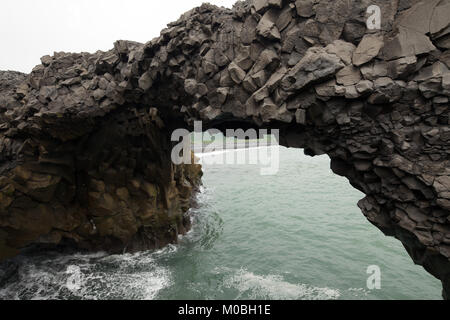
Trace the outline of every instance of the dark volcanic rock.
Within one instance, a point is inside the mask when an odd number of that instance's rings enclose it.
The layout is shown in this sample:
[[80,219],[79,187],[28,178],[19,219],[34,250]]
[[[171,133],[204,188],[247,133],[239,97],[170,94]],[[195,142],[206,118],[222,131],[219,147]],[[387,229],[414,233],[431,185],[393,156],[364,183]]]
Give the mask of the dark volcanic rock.
[[[450,298],[450,126],[449,109],[450,83],[448,42],[449,32],[448,0],[418,1],[390,1],[329,0],[296,1],[257,0],[240,2],[231,10],[205,4],[188,12],[161,32],[161,36],[145,44],[119,40],[111,51],[92,54],[59,53],[46,58],[22,81],[23,75],[10,76],[1,84],[0,181],[0,253],[5,257],[32,243],[58,243],[69,240],[73,245],[90,248],[144,248],[167,243],[183,227],[182,212],[190,206],[187,200],[199,174],[196,167],[175,167],[170,164],[170,133],[179,126],[190,128],[195,120],[204,120],[204,128],[240,123],[255,127],[281,128],[281,143],[290,147],[303,147],[309,155],[329,154],[333,171],[348,178],[352,185],[367,195],[358,205],[367,218],[387,235],[394,236],[402,242],[413,260],[443,282],[445,298]],[[375,33],[364,28],[366,7],[374,3],[380,5],[384,14],[382,28]]]

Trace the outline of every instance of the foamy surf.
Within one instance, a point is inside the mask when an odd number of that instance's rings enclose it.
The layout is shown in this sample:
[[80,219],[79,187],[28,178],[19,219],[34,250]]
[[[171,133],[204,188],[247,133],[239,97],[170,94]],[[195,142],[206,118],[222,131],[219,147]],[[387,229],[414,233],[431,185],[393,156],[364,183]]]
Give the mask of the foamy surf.
[[234,149],[234,148],[219,150],[208,152],[196,152],[195,155],[198,159],[198,164],[203,165],[218,164],[225,163],[224,156],[233,153],[237,154],[241,154],[245,153],[246,159],[258,159],[260,150],[267,149],[271,150],[275,148],[281,148],[277,145],[273,146],[265,146],[244,148],[240,148]]
[[0,299],[21,299],[44,300],[73,299],[87,299],[91,300],[104,299],[122,299],[151,300],[156,299],[159,291],[171,285],[172,283],[170,270],[157,264],[154,255],[169,253],[175,251],[174,247],[168,247],[160,252],[117,255],[108,255],[101,253],[90,255],[77,254],[60,256],[49,259],[39,259],[39,257],[23,257],[18,270],[19,281],[15,281],[0,289]]
[[280,147],[276,145],[273,146],[261,146],[257,147],[241,148],[234,148],[219,150],[217,150],[209,152],[195,152],[195,156],[200,157],[198,158],[209,156],[218,155],[223,154],[229,152],[243,152],[253,150],[263,149],[267,148]]
[[234,288],[238,290],[240,295],[238,299],[243,298],[277,300],[334,300],[340,298],[340,291],[336,289],[315,287],[302,284],[294,284],[287,282],[281,275],[257,275],[244,269],[241,269],[224,281],[224,286],[227,288]]

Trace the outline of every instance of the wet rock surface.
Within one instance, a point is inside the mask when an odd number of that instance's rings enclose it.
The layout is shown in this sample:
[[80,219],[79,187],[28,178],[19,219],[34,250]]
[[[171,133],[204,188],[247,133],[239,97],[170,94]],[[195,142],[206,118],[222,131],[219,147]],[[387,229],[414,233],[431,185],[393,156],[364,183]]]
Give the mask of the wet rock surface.
[[[450,140],[449,111],[450,81],[448,41],[450,34],[450,16],[445,14],[450,4],[448,0],[418,1],[301,0],[295,1],[254,0],[236,3],[232,10],[205,4],[188,12],[161,32],[161,36],[143,44],[118,40],[111,51],[92,54],[58,53],[45,57],[29,76],[1,72],[0,191],[0,253],[5,257],[32,243],[57,243],[68,240],[78,246],[92,248],[148,247],[148,239],[169,239],[174,236],[157,236],[159,226],[171,235],[166,226],[183,226],[181,211],[190,207],[187,199],[199,176],[198,167],[173,167],[170,161],[170,135],[173,129],[181,127],[191,128],[195,120],[204,120],[204,128],[241,124],[249,127],[281,128],[281,145],[304,148],[309,155],[329,154],[333,172],[348,178],[352,185],[367,195],[358,205],[367,218],[387,235],[394,236],[402,242],[414,261],[443,282],[445,298],[450,298]],[[382,12],[381,30],[366,30],[366,7],[379,4]]]

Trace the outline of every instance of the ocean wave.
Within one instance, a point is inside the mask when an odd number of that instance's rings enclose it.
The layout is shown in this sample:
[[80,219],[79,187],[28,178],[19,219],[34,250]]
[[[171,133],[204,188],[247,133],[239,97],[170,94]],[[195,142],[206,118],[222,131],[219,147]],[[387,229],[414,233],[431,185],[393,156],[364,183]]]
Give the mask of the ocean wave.
[[173,284],[170,270],[157,264],[154,255],[170,253],[174,251],[174,247],[170,246],[159,252],[144,252],[136,254],[112,255],[107,255],[103,253],[83,255],[77,254],[60,256],[49,259],[40,259],[40,257],[23,257],[18,270],[18,281],[12,281],[0,289],[0,299],[12,299],[17,300],[21,299],[46,300],[73,299],[87,299],[91,300],[104,299],[126,299],[149,300],[156,299],[159,291]]
[[263,146],[244,148],[233,148],[218,150],[207,152],[196,152],[195,155],[196,156],[200,158],[209,156],[218,155],[229,152],[242,152],[250,150],[255,150],[269,148],[278,148],[281,146],[277,145],[272,145],[274,146]]
[[303,284],[293,284],[285,280],[282,276],[276,275],[257,275],[244,269],[241,269],[224,281],[224,286],[227,288],[233,288],[239,290],[239,295],[236,299],[259,299],[282,300],[334,300],[340,298],[340,291],[336,289],[315,287]]
[[[195,153],[195,156],[199,159],[198,164],[205,166],[203,168],[218,165],[227,165],[250,164],[252,163],[256,165],[261,163],[261,150],[272,150],[276,148],[280,148],[280,146],[277,145],[273,146],[267,146],[246,148],[236,149],[230,149],[216,150],[211,152],[199,153]],[[232,153],[236,154],[229,161],[228,158],[228,154]],[[240,162],[235,158],[237,153],[241,157]],[[268,155],[264,154],[266,156],[272,156],[273,151],[269,151]]]

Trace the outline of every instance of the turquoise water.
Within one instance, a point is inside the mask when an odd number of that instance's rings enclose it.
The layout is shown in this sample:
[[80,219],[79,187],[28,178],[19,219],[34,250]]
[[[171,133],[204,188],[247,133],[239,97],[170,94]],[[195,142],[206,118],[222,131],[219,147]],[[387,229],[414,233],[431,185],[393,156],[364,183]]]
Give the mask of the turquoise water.
[[[311,158],[304,156],[301,150],[282,148],[279,173],[274,176],[261,176],[259,166],[247,165],[220,165],[204,166],[204,185],[198,197],[199,207],[192,210],[193,230],[180,239],[180,244],[155,252],[109,256],[103,253],[93,254],[60,255],[55,253],[37,254],[19,257],[17,261],[20,265],[18,274],[0,289],[0,298],[51,299],[311,299],[441,299],[441,283],[421,268],[414,265],[399,241],[386,237],[365,219],[356,204],[364,195],[351,187],[346,179],[333,174],[329,168],[330,162],[326,156]],[[381,290],[368,290],[366,283],[368,276],[367,267],[375,264],[381,269]],[[78,286],[70,286],[75,276]]]

